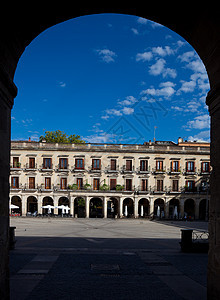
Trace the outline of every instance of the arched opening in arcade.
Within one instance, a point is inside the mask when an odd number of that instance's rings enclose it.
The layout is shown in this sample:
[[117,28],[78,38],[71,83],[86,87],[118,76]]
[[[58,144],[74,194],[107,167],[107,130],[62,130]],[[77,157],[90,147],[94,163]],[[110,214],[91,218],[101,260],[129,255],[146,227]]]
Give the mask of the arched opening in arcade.
[[169,203],[169,218],[172,219],[179,219],[180,213],[180,204],[178,199],[174,198],[170,200]]
[[54,213],[54,203],[53,199],[49,196],[47,196],[43,198],[42,205],[42,214],[45,215],[53,215]]
[[102,218],[103,216],[103,200],[101,198],[97,197],[92,197],[94,198],[90,199],[90,203],[89,208],[90,208],[89,215],[90,218]]
[[85,199],[82,197],[76,197],[74,200],[74,217],[79,218],[85,218],[86,214],[85,205]]
[[158,218],[164,218],[165,216],[164,207],[165,209],[165,204],[163,199],[159,198],[155,200],[154,203],[154,216]]
[[29,196],[27,199],[27,214],[37,214],[38,210],[38,205],[37,198],[34,196]]
[[63,196],[64,197],[60,197],[58,201],[58,215],[66,216],[70,214],[70,209],[69,205],[70,207],[69,199],[67,197]]
[[110,197],[107,201],[107,218],[114,218],[118,217],[119,201],[118,199],[114,197]]
[[11,200],[11,204],[12,204],[10,208],[10,211],[11,215],[15,215],[14,214],[18,215],[22,215],[22,201],[20,197],[18,196],[12,196]]
[[186,216],[183,216],[190,220],[194,220],[195,218],[195,201],[192,199],[187,199],[186,201],[185,199],[184,206],[184,215]]
[[123,201],[123,216],[129,218],[135,217],[134,216],[134,202],[132,198],[125,198]]
[[148,199],[144,198],[143,198],[139,200],[138,205],[138,213],[139,217],[143,218],[147,218],[149,215],[150,208],[149,201]]

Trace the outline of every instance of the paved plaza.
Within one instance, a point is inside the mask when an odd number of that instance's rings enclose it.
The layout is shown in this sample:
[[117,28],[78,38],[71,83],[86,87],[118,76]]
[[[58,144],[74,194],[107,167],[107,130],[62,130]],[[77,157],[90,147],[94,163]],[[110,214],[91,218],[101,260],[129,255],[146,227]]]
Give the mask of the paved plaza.
[[11,294],[11,300],[36,299],[149,299],[177,300],[182,299],[206,299],[206,280],[207,254],[200,253],[181,253],[179,244],[181,233],[181,228],[193,228],[207,231],[208,224],[204,222],[154,222],[142,219],[86,219],[54,218],[11,218],[10,225],[16,227],[16,248],[10,252]]

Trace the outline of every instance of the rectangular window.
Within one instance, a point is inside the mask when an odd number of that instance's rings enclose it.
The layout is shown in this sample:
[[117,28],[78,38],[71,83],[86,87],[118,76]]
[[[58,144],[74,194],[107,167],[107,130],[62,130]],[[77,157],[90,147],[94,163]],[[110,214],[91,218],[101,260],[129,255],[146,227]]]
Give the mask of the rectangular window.
[[186,190],[189,191],[194,191],[195,189],[195,181],[189,180],[187,181],[186,182]]
[[99,179],[94,179],[93,182],[93,190],[99,190]]
[[140,160],[140,171],[147,171],[148,169],[148,161],[146,160]]
[[11,177],[11,187],[14,188],[19,188],[19,177]]
[[126,160],[126,171],[132,171],[132,160]]
[[163,180],[157,180],[157,191],[163,191]]
[[171,171],[174,172],[178,172],[179,170],[179,161],[171,161]]
[[83,178],[77,178],[77,183],[78,189],[82,189],[83,187]]
[[92,169],[95,170],[100,170],[101,168],[101,160],[99,159],[92,159]]
[[50,158],[43,158],[43,169],[52,169],[52,159]]
[[35,158],[29,158],[29,167],[30,169],[34,169],[35,167]]
[[35,189],[35,177],[29,177],[29,189]]
[[163,161],[156,161],[156,171],[163,171]]
[[194,172],[195,170],[195,162],[193,161],[189,161],[187,162],[186,163],[186,172]]
[[75,169],[84,169],[84,159],[75,159]]
[[20,168],[19,157],[13,157],[13,168]]
[[204,172],[209,172],[210,170],[210,162],[202,162],[201,167],[201,171]]
[[59,169],[67,169],[68,165],[68,159],[66,158],[60,158],[59,161]]
[[67,178],[61,178],[60,185],[61,189],[67,189]]
[[112,170],[116,170],[116,159],[111,159],[110,165],[111,169]]
[[110,190],[116,190],[116,179],[110,179]]
[[46,177],[45,180],[45,189],[51,189],[51,178],[50,177]]
[[141,190],[143,191],[147,191],[148,189],[148,184],[146,183],[148,183],[147,179],[142,179],[141,184]]
[[132,179],[126,179],[126,189],[127,191],[131,191],[132,189]]
[[177,180],[172,180],[172,191],[177,192],[178,192],[178,187],[179,181]]

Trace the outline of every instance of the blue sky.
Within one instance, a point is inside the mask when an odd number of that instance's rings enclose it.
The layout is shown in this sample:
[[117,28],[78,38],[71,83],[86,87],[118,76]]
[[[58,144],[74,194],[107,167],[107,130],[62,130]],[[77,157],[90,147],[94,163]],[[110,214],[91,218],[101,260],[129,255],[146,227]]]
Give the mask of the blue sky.
[[50,28],[42,33],[27,47],[20,60],[16,72],[14,81],[18,88],[18,93],[12,113],[12,140],[25,140],[29,138],[36,141],[46,131],[61,130],[69,134],[78,134],[88,142],[127,143],[142,143],[153,139],[155,130],[157,140],[169,140],[176,141],[179,136],[189,140],[209,141],[209,117],[207,108],[205,104],[205,97],[209,87],[208,79],[204,66],[193,48],[181,37],[169,29],[151,21],[134,16],[110,14],[102,14],[81,17],[70,20]]

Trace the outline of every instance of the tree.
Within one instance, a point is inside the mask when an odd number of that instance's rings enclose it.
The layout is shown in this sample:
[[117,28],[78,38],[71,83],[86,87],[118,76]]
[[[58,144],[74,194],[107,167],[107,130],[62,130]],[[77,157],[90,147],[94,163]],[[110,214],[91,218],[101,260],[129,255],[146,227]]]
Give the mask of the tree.
[[40,136],[39,141],[40,142],[42,142],[44,140],[49,143],[85,143],[85,141],[81,139],[82,138],[78,135],[76,135],[74,134],[69,136],[65,133],[63,131],[57,130],[55,131],[46,131],[44,136]]

